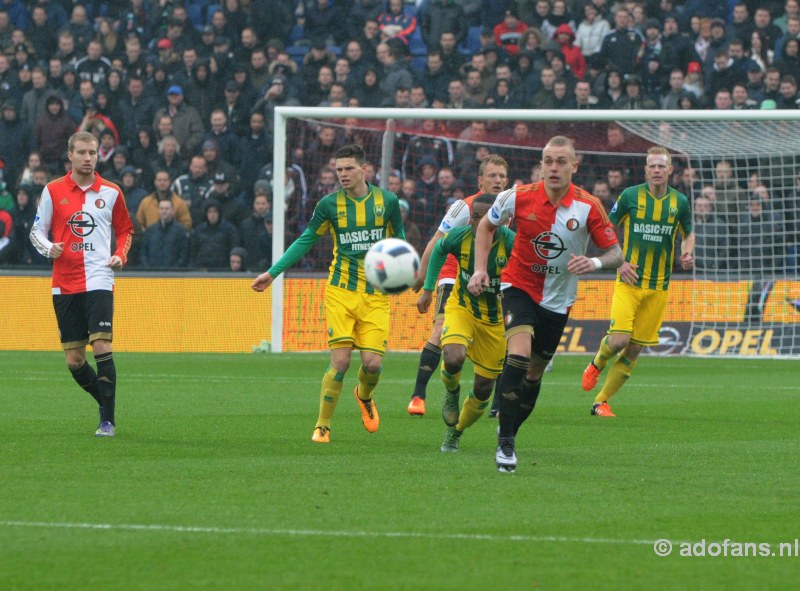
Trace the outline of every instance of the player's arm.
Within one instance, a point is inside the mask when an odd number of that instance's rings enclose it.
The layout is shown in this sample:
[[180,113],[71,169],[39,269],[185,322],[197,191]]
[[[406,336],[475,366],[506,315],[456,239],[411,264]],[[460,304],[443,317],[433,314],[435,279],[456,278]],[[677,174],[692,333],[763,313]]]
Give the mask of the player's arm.
[[116,240],[116,249],[109,260],[109,266],[114,269],[122,269],[127,262],[127,255],[130,250],[134,233],[134,228],[127,209],[123,194],[120,192],[119,196],[116,200],[112,212],[112,225]]
[[450,234],[447,234],[438,239],[430,250],[425,248],[429,255],[429,264],[425,274],[423,290],[416,305],[421,315],[427,313],[433,298],[433,294],[440,271],[446,260],[450,249],[448,247]]
[[694,268],[694,261],[693,254],[696,241],[695,234],[692,232],[683,238],[681,246],[681,259],[680,257],[681,266],[684,270],[688,270]]
[[276,277],[301,259],[313,246],[321,235],[314,231],[309,225],[303,233],[293,242],[280,259],[273,264],[268,271],[261,274],[255,279],[251,285],[252,289],[259,292],[265,291],[272,283]]
[[53,202],[48,187],[45,187],[42,193],[36,216],[29,236],[32,244],[41,255],[46,257],[56,259],[63,253],[64,242],[54,243],[47,238],[51,227],[53,211]]
[[484,288],[490,286],[490,279],[487,272],[488,256],[496,228],[504,225],[514,216],[515,210],[516,188],[512,188],[499,193],[494,203],[487,214],[479,222],[476,232],[474,246],[474,270],[468,285],[468,291],[475,296],[480,296]]
[[421,258],[419,278],[413,287],[414,291],[419,291],[426,275],[432,249],[439,239],[440,239],[451,229],[469,224],[470,218],[470,213],[469,206],[462,200],[458,200],[451,205],[439,225],[434,235],[426,246]]
[[[568,271],[576,275],[581,275],[605,269],[615,269],[619,267],[622,275],[621,265],[625,262],[612,225],[614,219],[613,215],[607,215],[600,204],[592,206],[587,219],[587,225],[592,241],[604,252],[598,257],[588,257],[583,254],[579,255],[571,254],[567,266]],[[624,191],[611,212],[616,212],[623,198]],[[636,271],[629,265],[634,276]]]

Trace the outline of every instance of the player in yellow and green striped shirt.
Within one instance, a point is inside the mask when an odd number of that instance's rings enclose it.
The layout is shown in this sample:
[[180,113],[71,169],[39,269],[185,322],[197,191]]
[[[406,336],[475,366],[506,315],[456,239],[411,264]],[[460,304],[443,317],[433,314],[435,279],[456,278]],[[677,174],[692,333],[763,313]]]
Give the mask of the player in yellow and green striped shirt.
[[[443,452],[458,451],[460,438],[464,430],[480,418],[488,405],[496,378],[501,374],[505,353],[505,333],[500,296],[500,275],[510,256],[515,234],[505,226],[496,228],[488,257],[487,272],[491,283],[477,297],[466,289],[474,270],[474,230],[494,202],[495,195],[482,194],[472,202],[470,225],[455,228],[438,240],[432,251],[422,293],[417,304],[420,313],[426,313],[432,300],[437,278],[448,254],[453,254],[458,262],[459,268],[455,286],[445,306],[441,340],[443,359],[441,373],[446,392],[442,412],[443,418],[448,427],[441,448]],[[474,385],[459,414],[459,401],[461,372],[467,355],[472,360],[474,367]]]
[[645,170],[646,183],[625,189],[619,197],[608,217],[615,225],[624,224],[624,249],[625,261],[619,268],[613,296],[608,334],[601,342],[599,350],[584,372],[582,380],[583,389],[590,392],[597,383],[599,375],[612,358],[618,356],[592,406],[591,415],[613,417],[608,401],[630,377],[643,347],[657,344],[667,300],[667,290],[674,258],[675,234],[680,232],[683,237],[680,262],[683,269],[692,269],[695,240],[691,225],[691,208],[687,197],[668,185],[673,169],[670,153],[663,146],[648,149]]
[[320,396],[320,411],[311,441],[329,443],[331,419],[343,387],[343,379],[349,367],[352,348],[359,348],[362,363],[358,375],[359,383],[353,392],[361,410],[363,424],[368,432],[378,431],[379,415],[371,395],[379,380],[388,336],[389,308],[387,296],[375,291],[365,278],[364,257],[372,244],[389,236],[405,238],[398,197],[365,181],[366,160],[363,148],[349,144],[336,151],[335,166],[341,189],[322,198],[317,204],[308,227],[269,270],[256,278],[252,285],[253,290],[263,291],[271,284],[274,278],[301,259],[323,234],[329,233],[333,241],[333,254],[325,296],[328,343],[331,353],[331,363],[323,378]]

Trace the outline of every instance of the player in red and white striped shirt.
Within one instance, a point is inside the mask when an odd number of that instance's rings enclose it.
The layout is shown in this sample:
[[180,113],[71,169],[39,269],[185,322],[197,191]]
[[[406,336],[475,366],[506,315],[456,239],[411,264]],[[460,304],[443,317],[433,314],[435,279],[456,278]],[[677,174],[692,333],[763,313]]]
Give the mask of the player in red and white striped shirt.
[[[41,254],[54,259],[52,285],[53,302],[67,365],[77,383],[96,400],[100,408],[100,423],[95,436],[113,436],[115,432],[115,417],[116,371],[112,354],[112,337],[114,270],[121,269],[126,262],[134,231],[121,190],[115,185],[101,178],[95,171],[98,155],[98,141],[90,132],[79,132],[70,137],[68,144],[68,156],[72,164],[72,172],[47,184],[43,192],[30,237],[33,244]],[[91,344],[98,371],[86,361],[86,344]],[[116,249],[111,253],[112,239],[115,239]]]
[[[612,226],[599,199],[573,184],[571,180],[579,165],[570,139],[556,135],[543,148],[542,181],[514,187],[499,194],[493,206],[478,227],[475,243],[475,269],[468,288],[476,296],[490,283],[486,270],[493,229],[515,218],[517,235],[509,262],[502,275],[503,303],[507,344],[507,359],[500,381],[500,428],[496,453],[496,464],[499,471],[512,472],[516,469],[515,436],[519,428],[532,412],[539,394],[544,369],[556,351],[577,293],[577,276],[605,268],[616,268],[624,261]],[[589,238],[604,252],[599,258],[589,258],[585,256]]]

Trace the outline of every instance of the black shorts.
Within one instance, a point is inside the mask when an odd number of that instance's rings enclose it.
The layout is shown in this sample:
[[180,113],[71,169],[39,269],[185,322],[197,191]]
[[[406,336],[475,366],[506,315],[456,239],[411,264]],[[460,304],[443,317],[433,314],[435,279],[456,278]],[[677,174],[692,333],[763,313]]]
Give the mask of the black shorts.
[[444,318],[444,310],[448,299],[454,288],[454,284],[450,283],[437,286],[436,294],[435,313],[434,319],[436,320]]
[[510,287],[502,291],[502,304],[505,324],[506,338],[522,332],[531,334],[532,342],[532,353],[544,360],[548,361],[553,358],[561,340],[568,318],[568,314],[562,314],[550,311],[535,303],[527,293],[519,288]]
[[113,292],[108,290],[95,290],[83,293],[59,295],[53,295],[53,303],[59,330],[62,349],[80,348],[99,339],[112,340],[113,300]]

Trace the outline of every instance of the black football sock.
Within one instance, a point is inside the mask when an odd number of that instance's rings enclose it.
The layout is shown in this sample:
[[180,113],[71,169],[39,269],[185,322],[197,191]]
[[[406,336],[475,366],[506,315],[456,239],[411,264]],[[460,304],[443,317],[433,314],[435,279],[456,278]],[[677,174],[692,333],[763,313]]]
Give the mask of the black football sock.
[[427,341],[421,353],[414,391],[412,396],[426,399],[426,389],[433,373],[437,368],[441,359],[441,348]]
[[522,423],[524,423],[533,411],[537,402],[541,386],[541,379],[531,383],[527,378],[523,378],[520,392],[519,407],[514,428],[515,435]]
[[115,425],[115,404],[116,382],[116,371],[112,353],[110,352],[96,356],[99,391],[100,397],[102,401],[101,406],[101,421],[108,421]]
[[527,372],[530,360],[527,356],[509,355],[500,378],[500,400],[499,404],[500,426],[499,437],[504,438],[511,438],[515,436],[517,420],[519,414],[520,394],[523,379]]
[[79,386],[92,396],[97,401],[98,405],[102,406],[102,401],[99,394],[98,377],[94,369],[89,363],[85,362],[80,368],[76,370],[70,369],[73,378]]
[[[500,379],[498,378],[495,383],[494,394],[492,398],[491,412],[491,416],[495,415],[499,412],[500,386]],[[504,359],[503,368],[507,362],[507,354]]]

